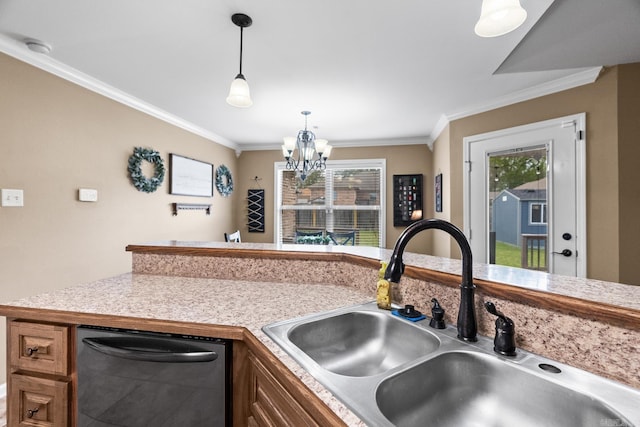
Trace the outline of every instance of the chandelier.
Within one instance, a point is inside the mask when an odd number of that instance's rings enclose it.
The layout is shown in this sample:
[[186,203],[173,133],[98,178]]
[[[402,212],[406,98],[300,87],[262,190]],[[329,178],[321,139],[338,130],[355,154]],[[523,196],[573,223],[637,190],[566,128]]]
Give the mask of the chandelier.
[[307,119],[311,112],[302,110],[301,114],[305,116],[305,129],[299,131],[297,137],[284,137],[284,143],[282,146],[282,151],[286,161],[286,169],[295,171],[303,182],[311,172],[326,169],[326,162],[331,152],[332,148],[326,139],[317,139],[314,133],[307,129]]

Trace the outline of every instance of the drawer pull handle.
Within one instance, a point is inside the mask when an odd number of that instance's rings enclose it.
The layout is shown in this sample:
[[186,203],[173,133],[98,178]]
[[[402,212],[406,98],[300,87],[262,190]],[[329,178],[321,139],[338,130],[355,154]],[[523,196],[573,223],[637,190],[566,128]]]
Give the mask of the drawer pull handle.
[[26,351],[28,356],[32,356],[34,353],[38,352],[39,347],[32,348],[30,347],[26,349]]
[[39,408],[37,408],[33,409],[27,410],[27,416],[28,418],[32,418],[39,410]]

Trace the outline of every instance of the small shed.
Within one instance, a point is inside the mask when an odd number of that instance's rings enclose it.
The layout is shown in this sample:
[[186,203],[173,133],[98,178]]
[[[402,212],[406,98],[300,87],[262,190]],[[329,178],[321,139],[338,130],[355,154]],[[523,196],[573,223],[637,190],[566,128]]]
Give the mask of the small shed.
[[495,233],[496,241],[517,245],[521,245],[521,235],[526,234],[534,234],[547,235],[547,212],[546,189],[504,189],[493,199],[492,219],[492,229]]

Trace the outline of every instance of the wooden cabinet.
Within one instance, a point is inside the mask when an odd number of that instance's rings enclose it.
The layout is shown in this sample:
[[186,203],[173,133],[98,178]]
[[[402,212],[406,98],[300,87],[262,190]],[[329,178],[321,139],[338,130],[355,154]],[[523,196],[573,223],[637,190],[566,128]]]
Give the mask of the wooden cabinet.
[[[7,384],[8,388],[7,427],[74,427],[76,423],[76,397],[75,325],[9,319],[7,321],[8,343],[8,367]],[[251,334],[234,338],[233,353],[233,427],[345,426],[344,422],[293,374]],[[182,328],[167,328],[168,332],[193,334],[193,324]],[[217,330],[210,333],[212,337],[222,335]],[[158,324],[156,330],[164,330],[163,325]],[[130,327],[128,322],[123,327]]]
[[252,427],[283,426],[321,426],[306,409],[304,405],[294,398],[276,378],[268,368],[253,353],[249,353],[250,367],[251,371],[250,378],[250,390],[249,395],[250,405],[248,425]]
[[69,341],[69,327],[62,325],[41,324],[17,321],[11,321],[10,326],[10,364],[12,368],[64,376],[69,374],[69,359],[68,355]]
[[13,320],[8,322],[9,336],[9,358],[8,393],[9,399],[7,409],[8,426],[51,427],[68,426],[70,422],[71,362],[69,355],[70,347],[70,327],[63,325],[33,323]]
[[48,427],[67,426],[69,417],[69,382],[18,374],[11,374],[10,378],[11,386],[9,403],[10,402],[8,425],[13,426]]

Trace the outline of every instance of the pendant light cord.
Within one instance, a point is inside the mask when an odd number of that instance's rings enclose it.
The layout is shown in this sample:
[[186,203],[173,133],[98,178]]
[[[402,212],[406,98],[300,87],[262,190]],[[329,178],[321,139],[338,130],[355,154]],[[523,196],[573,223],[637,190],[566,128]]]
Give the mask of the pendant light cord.
[[242,67],[243,47],[243,28],[241,25],[240,30],[240,55],[239,70],[239,74],[242,75]]

